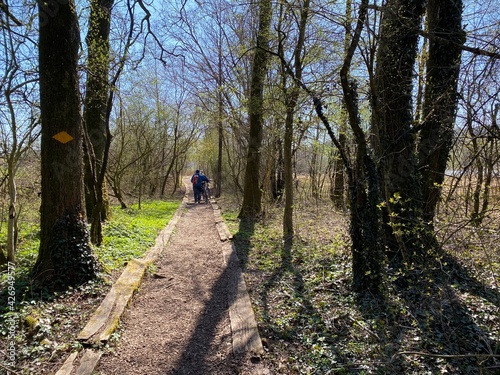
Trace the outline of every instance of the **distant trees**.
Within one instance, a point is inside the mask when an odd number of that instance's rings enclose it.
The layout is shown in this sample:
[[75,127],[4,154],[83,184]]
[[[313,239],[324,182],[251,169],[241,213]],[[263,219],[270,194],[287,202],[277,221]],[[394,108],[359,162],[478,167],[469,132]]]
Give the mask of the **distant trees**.
[[[148,72],[133,78],[134,88],[129,94],[122,94],[118,103],[112,129],[113,139],[110,150],[108,170],[106,175],[112,195],[120,201],[123,208],[127,206],[127,199],[132,199],[136,202],[150,196],[163,196],[173,193],[179,186],[188,155],[199,138],[199,129],[203,128],[201,111],[189,110],[196,107],[196,103],[191,103],[186,90],[181,87],[182,70],[168,75],[153,65]],[[171,95],[174,91],[177,95]]]
[[37,80],[36,65],[30,58],[20,53],[27,44],[31,48],[35,48],[33,37],[34,31],[31,26],[22,24],[32,15],[32,9],[23,13],[16,10],[14,15],[5,5],[0,14],[2,20],[0,45],[1,53],[0,63],[3,67],[0,78],[0,119],[0,152],[3,166],[0,186],[6,184],[8,197],[6,203],[8,207],[7,219],[6,256],[0,249],[0,269],[2,264],[2,260],[14,262],[16,257],[16,252],[18,237],[18,223],[20,211],[20,204],[18,197],[17,175],[28,153],[32,148],[39,135],[39,111],[36,104],[36,84]]

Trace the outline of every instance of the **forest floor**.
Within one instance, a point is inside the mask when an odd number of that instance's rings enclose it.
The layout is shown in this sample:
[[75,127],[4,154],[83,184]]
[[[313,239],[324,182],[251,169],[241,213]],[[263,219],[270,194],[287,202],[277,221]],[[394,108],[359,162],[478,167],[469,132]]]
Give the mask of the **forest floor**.
[[[241,222],[237,217],[239,203],[226,197],[217,202],[224,212],[225,222],[233,234],[233,242],[242,267],[264,347],[262,357],[235,356],[232,350],[227,294],[227,275],[223,260],[220,238],[215,227],[212,206],[205,204],[195,204],[189,191],[189,201],[166,248],[144,277],[143,282],[121,320],[119,328],[107,343],[94,375],[175,374],[217,375],[222,374],[308,374],[312,375],[337,374],[361,375],[374,374],[440,374],[491,375],[500,374],[500,220],[493,218],[485,230],[453,225],[439,228],[448,255],[439,260],[435,279],[416,279],[411,283],[397,283],[398,275],[389,272],[387,296],[383,300],[355,294],[352,290],[350,241],[347,215],[333,210],[327,202],[299,200],[294,208],[295,238],[291,248],[284,248],[281,227],[282,209],[280,205],[264,205],[261,219],[254,223]],[[38,325],[32,328],[26,317],[21,325],[29,345],[25,347],[16,374],[55,374],[69,354],[80,345],[75,339],[108,290],[110,285],[95,283],[67,293],[54,300],[40,302]],[[0,375],[6,369],[0,359]],[[0,355],[5,351],[0,342]]]

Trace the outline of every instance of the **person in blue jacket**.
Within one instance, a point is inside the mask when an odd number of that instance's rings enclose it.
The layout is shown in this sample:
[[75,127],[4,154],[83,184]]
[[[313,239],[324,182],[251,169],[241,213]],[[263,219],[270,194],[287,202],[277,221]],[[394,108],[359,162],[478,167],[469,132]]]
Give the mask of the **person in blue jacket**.
[[200,203],[203,191],[203,189],[202,185],[204,181],[208,182],[210,180],[203,174],[201,174],[199,170],[196,170],[194,174],[193,174],[191,178],[191,182],[193,185],[194,197],[195,203]]

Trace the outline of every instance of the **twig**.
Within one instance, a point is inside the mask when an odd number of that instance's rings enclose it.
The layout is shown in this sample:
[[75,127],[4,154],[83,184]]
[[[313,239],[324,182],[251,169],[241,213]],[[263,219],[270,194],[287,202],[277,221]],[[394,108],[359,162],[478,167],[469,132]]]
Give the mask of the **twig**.
[[500,355],[492,354],[473,353],[463,354],[450,355],[444,354],[439,354],[423,352],[415,351],[402,351],[404,352],[399,352],[394,355],[391,360],[391,363],[394,358],[395,357],[401,355],[415,355],[431,357],[440,358],[466,358],[470,357],[493,358],[500,358]]
[[15,371],[10,368],[6,366],[1,362],[0,363],[0,368],[2,368],[6,370],[8,374],[20,375],[20,373],[16,371]]

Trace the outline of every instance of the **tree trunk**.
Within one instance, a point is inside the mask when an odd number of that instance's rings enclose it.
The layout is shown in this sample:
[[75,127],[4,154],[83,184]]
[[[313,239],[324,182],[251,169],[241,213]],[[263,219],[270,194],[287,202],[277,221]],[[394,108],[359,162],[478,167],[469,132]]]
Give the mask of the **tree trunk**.
[[449,155],[453,142],[453,130],[457,105],[457,84],[460,67],[461,51],[461,46],[465,41],[465,34],[462,28],[461,21],[463,4],[461,0],[427,0],[428,27],[430,36],[427,66],[426,88],[424,96],[423,117],[425,121],[421,130],[418,150],[422,182],[424,208],[423,219],[432,225],[437,204],[439,200]]
[[102,172],[104,155],[107,141],[107,122],[106,118],[109,90],[108,74],[109,70],[109,39],[111,16],[111,10],[114,0],[91,0],[90,26],[86,39],[88,50],[87,78],[84,116],[84,124],[87,136],[85,147],[86,154],[85,163],[86,207],[87,218],[92,222],[92,227],[91,241],[100,245],[102,238],[101,221],[106,220],[110,214],[109,202],[106,192],[106,182]]
[[8,228],[7,229],[7,261],[14,262],[16,257],[16,253],[18,230],[18,223],[17,200],[17,189],[15,179],[15,174],[14,167],[10,164],[14,161],[10,160],[9,161],[8,183],[9,199]]
[[294,235],[293,220],[293,203],[294,199],[293,178],[292,153],[293,129],[293,119],[298,95],[298,90],[294,90],[297,94],[295,97],[291,98],[295,102],[289,103],[286,116],[285,123],[284,146],[284,171],[285,193],[285,205],[283,219],[283,234],[285,246],[285,249],[290,248],[292,244]]
[[[355,31],[350,44],[347,49],[343,65],[340,72],[344,103],[348,118],[348,122],[352,130],[357,147],[355,161],[352,166],[347,158],[348,152],[335,137],[331,128],[326,126],[332,140],[338,149],[345,166],[348,179],[350,204],[350,235],[352,242],[352,251],[353,289],[359,293],[369,292],[375,295],[382,295],[384,291],[384,272],[385,260],[380,226],[381,220],[378,206],[380,202],[380,192],[379,181],[374,160],[370,152],[365,134],[361,126],[361,121],[359,112],[357,88],[356,82],[351,78],[349,73],[353,57],[359,41],[367,13],[367,0],[363,0],[360,9]],[[321,118],[322,114],[318,109],[320,103],[316,100],[316,110]]]
[[373,147],[375,151],[375,160],[379,161],[378,167],[383,204],[382,209],[386,242],[391,258],[406,261],[420,245],[413,241],[415,234],[414,229],[418,224],[421,213],[421,193],[416,165],[417,161],[415,151],[415,137],[412,131],[413,122],[412,109],[413,81],[417,52],[418,34],[425,8],[425,1],[392,0],[387,3],[387,10],[383,13],[382,27],[377,54],[377,64],[374,78],[373,107]]
[[271,190],[272,196],[275,202],[281,202],[283,198],[283,193],[285,188],[284,171],[284,161],[283,142],[280,136],[273,135],[273,140],[271,144],[274,146],[269,163],[268,173],[270,174],[270,178]]
[[40,247],[37,261],[32,272],[37,284],[56,288],[79,284],[96,277],[98,265],[90,247],[84,209],[84,200],[82,134],[83,130],[80,112],[78,74],[77,70],[80,35],[74,1],[70,0],[59,4],[57,13],[48,17],[45,3],[39,2],[40,27],[39,40],[40,97],[41,111],[41,208]]
[[249,115],[249,129],[247,160],[244,179],[244,189],[242,206],[239,215],[240,218],[254,219],[260,215],[261,211],[261,198],[262,196],[260,182],[260,156],[263,133],[263,101],[264,81],[266,77],[268,61],[268,50],[270,28],[272,12],[271,0],[260,0],[259,5],[259,27],[257,39],[257,44],[253,61],[248,109]]
[[[330,190],[330,198],[336,208],[346,211],[345,182],[345,172],[342,159],[333,153],[332,151],[333,165],[332,173],[330,179],[331,183]],[[342,103],[341,116],[339,127],[339,136],[338,136],[340,145],[343,149],[347,149],[347,134],[348,118],[345,107],[345,103]],[[346,22],[345,21],[346,27],[344,44],[345,54],[348,51],[351,40],[351,33],[352,31],[350,26],[352,21],[352,0],[346,0],[345,10]]]

